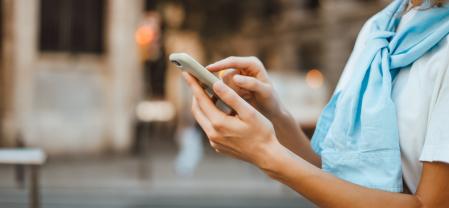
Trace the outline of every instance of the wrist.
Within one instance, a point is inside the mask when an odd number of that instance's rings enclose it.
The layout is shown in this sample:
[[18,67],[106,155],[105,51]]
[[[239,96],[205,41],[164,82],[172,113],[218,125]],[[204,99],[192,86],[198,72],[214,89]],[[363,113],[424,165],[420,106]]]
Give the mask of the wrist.
[[273,110],[269,115],[268,119],[274,124],[278,123],[282,123],[282,121],[289,120],[291,116],[289,112],[284,106],[280,105],[277,108],[277,110]]
[[273,138],[275,139],[272,139],[272,143],[263,147],[261,151],[259,151],[260,155],[259,159],[255,163],[257,167],[258,167],[269,175],[271,176],[275,174],[279,171],[279,167],[281,166],[281,162],[285,159],[284,157],[288,150],[281,144],[278,142],[277,138]]
[[[277,113],[270,118],[269,119],[273,126],[277,134],[280,132],[290,131],[292,130],[291,128],[297,126],[296,121],[294,118],[286,108],[282,107],[281,107],[278,113]],[[292,133],[291,131],[289,134]],[[283,138],[278,138],[281,139]]]
[[311,177],[312,176],[317,173],[317,168],[296,155],[285,147],[278,143],[279,144],[274,146],[265,152],[265,157],[264,161],[259,163],[257,166],[270,177],[275,180],[282,182],[284,182],[290,178],[294,178],[298,182]]

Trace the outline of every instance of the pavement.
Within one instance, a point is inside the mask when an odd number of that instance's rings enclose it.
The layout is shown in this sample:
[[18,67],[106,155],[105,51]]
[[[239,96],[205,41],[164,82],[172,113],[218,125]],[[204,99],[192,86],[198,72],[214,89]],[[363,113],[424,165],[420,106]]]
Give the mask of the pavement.
[[[175,174],[173,166],[177,148],[166,144],[154,144],[145,159],[130,155],[106,155],[58,158],[50,157],[47,164],[41,168],[40,176],[42,208],[70,208],[74,207],[99,208],[138,208],[142,207],[155,208],[222,208],[235,207],[247,208],[252,207],[267,208],[314,207],[311,203],[287,187],[269,178],[262,172],[249,164],[219,155],[208,149],[194,174],[189,177],[180,177]],[[21,208],[28,207],[28,189],[18,187],[14,177],[14,166],[0,166],[0,208]]]

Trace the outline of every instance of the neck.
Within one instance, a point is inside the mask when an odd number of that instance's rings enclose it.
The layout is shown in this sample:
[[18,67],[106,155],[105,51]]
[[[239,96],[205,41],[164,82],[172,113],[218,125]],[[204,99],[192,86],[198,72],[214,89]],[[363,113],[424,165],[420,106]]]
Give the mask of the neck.
[[410,0],[412,5],[414,6],[418,6],[422,4],[423,2],[423,0]]
[[443,3],[447,1],[445,0],[408,0],[410,1],[410,5],[412,8],[415,7],[422,6],[424,4],[425,7],[437,7],[442,6]]

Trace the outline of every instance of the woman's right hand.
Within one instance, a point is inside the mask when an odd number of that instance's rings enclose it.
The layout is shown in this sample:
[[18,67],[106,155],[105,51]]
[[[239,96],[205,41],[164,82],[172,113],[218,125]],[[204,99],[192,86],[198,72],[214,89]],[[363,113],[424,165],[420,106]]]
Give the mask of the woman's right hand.
[[270,81],[269,80],[267,72],[262,62],[257,57],[228,57],[228,58],[221,60],[206,67],[209,70],[213,72],[218,72],[223,70],[227,70],[222,77],[224,82],[238,93],[242,97],[246,100],[270,120],[274,117],[281,115],[282,111],[282,107]]

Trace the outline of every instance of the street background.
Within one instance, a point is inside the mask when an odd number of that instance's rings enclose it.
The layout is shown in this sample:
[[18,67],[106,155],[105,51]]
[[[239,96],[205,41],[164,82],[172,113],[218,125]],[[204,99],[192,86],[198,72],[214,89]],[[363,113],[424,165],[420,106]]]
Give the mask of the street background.
[[[309,136],[313,134],[316,121],[333,90],[352,49],[356,36],[364,21],[387,4],[388,0],[216,0],[212,1],[200,0],[0,0],[0,148],[41,148],[48,157],[39,173],[42,207],[278,207],[314,207],[311,203],[287,187],[272,180],[255,167],[217,154],[211,150],[206,139],[190,114],[190,93],[178,70],[167,61],[169,54],[175,52],[187,52],[205,66],[228,56],[256,56],[264,63],[282,100]],[[28,179],[21,180],[24,166],[0,165],[0,207],[28,207]]]

